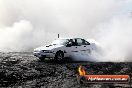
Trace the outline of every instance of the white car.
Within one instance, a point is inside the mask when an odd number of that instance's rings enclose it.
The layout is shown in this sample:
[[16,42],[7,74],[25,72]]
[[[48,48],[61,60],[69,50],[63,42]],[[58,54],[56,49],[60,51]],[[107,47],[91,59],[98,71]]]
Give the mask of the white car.
[[70,57],[73,53],[83,53],[81,54],[85,53],[90,54],[92,50],[96,49],[95,48],[95,44],[91,43],[90,43],[84,39],[80,38],[59,38],[55,40],[50,44],[50,45],[38,47],[39,48],[34,49],[34,53],[33,51],[34,56],[38,57],[40,60],[44,60],[46,58],[54,58],[56,60],[60,60],[66,57]]

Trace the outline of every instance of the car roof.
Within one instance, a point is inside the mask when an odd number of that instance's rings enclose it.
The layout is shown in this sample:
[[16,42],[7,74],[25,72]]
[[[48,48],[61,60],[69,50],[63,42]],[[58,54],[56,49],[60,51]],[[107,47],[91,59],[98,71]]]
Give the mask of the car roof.
[[82,38],[56,38],[59,39],[84,39]]

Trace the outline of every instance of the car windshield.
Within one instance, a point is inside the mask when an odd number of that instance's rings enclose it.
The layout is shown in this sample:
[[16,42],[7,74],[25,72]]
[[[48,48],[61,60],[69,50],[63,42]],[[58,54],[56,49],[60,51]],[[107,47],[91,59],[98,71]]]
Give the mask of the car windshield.
[[68,39],[57,39],[58,40],[54,40],[52,43],[52,45],[65,45],[68,41]]

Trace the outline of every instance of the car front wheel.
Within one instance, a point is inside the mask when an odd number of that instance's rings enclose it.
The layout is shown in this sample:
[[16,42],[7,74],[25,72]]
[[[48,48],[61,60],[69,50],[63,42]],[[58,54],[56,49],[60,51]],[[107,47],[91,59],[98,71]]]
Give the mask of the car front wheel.
[[55,60],[62,60],[64,57],[64,53],[62,51],[58,51],[55,56]]
[[39,57],[40,60],[43,61],[46,59],[43,57]]

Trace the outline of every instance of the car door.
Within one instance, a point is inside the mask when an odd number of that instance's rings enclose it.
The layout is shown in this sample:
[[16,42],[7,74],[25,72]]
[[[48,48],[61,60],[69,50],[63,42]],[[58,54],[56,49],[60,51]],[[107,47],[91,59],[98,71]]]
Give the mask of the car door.
[[85,52],[85,53],[90,54],[91,52],[91,46],[89,42],[83,39],[82,40],[82,46]]
[[90,43],[89,43],[83,39],[79,38],[75,40],[77,40],[78,48],[78,50],[80,54],[85,55],[83,54],[87,55],[91,52],[90,45],[89,47]]
[[[78,47],[76,42],[75,39],[70,39],[68,43],[69,44],[67,44],[65,49],[66,53],[65,52],[66,57],[69,57],[77,53],[78,51]],[[68,46],[67,47],[67,45],[68,45]]]

